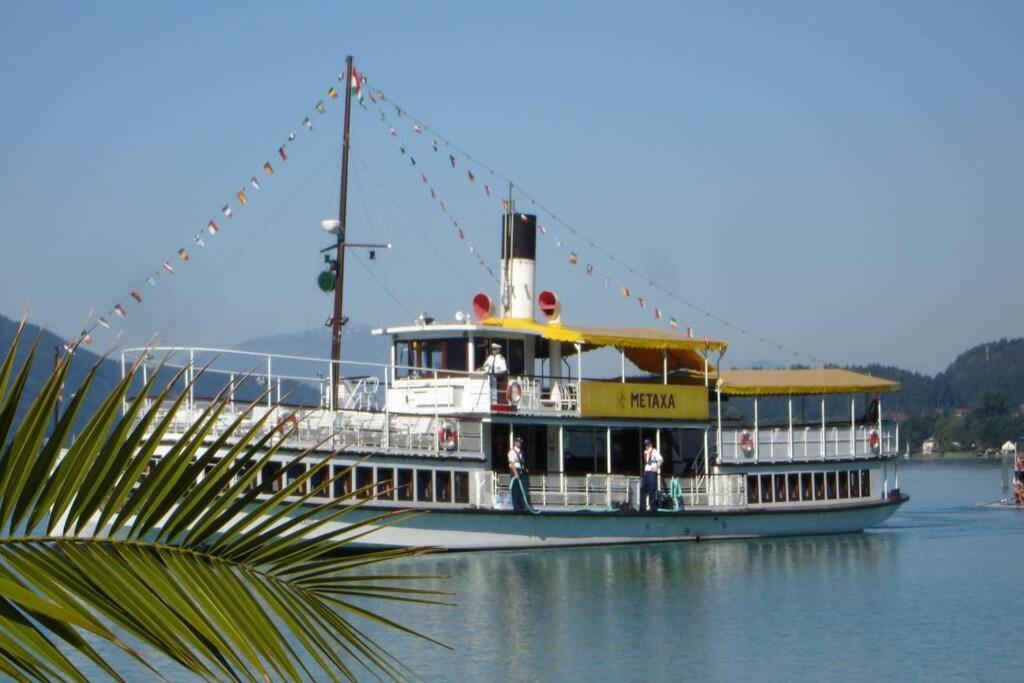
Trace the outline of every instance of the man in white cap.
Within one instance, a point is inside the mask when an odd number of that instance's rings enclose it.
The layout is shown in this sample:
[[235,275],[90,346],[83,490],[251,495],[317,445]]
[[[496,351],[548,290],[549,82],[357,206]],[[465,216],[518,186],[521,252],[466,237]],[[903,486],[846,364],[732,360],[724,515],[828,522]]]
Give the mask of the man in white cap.
[[516,511],[524,511],[528,510],[529,492],[528,477],[525,466],[525,460],[522,448],[523,440],[520,436],[516,436],[513,441],[513,446],[508,453],[508,462],[511,479],[510,483],[513,506]]
[[663,458],[653,444],[652,439],[646,438],[643,443],[644,447],[643,460],[643,473],[640,491],[640,511],[657,512],[658,478]]
[[493,342],[490,346],[490,354],[482,365],[479,370],[487,373],[493,377],[492,386],[496,389],[498,401],[503,403],[507,402],[505,397],[508,370],[506,361],[501,353],[501,345]]

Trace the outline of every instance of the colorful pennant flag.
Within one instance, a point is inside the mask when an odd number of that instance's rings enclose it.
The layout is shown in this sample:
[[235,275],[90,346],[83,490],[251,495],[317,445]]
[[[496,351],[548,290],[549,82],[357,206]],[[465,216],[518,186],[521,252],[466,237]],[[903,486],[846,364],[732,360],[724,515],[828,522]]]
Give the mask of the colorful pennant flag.
[[586,268],[586,273],[588,277],[592,275],[594,267],[593,264],[588,264]]
[[164,262],[162,265],[163,269],[170,274],[175,274],[175,270],[174,269],[168,262]]
[[576,265],[578,260],[577,254],[574,252],[570,252],[569,259],[569,261],[572,265]]
[[261,185],[258,179],[255,176],[251,178],[250,183],[253,188],[257,191],[261,190]]
[[86,345],[91,345],[93,341],[93,339],[90,334],[87,333],[86,332],[82,338],[82,342]]
[[194,238],[195,243],[200,247],[204,247],[205,243],[202,237],[201,238],[201,234],[197,234]]
[[509,210],[509,203],[507,199],[503,198],[502,197],[501,203],[504,210],[507,211]]
[[687,335],[689,338],[693,338],[693,332],[691,327],[687,325],[686,331]]
[[460,240],[463,240],[465,236],[463,231],[460,227],[457,231],[458,236]]
[[438,142],[435,138],[432,142],[433,151],[436,152],[438,151]]
[[225,205],[222,209],[222,213],[229,219],[233,217],[233,211],[229,205]]
[[289,141],[293,141],[295,140],[297,135],[296,130],[295,132],[294,130],[289,133],[288,138]]
[[[151,277],[147,278],[146,282],[153,288],[157,288],[157,284],[155,278],[151,276]],[[141,298],[140,301],[141,303]]]
[[[212,235],[217,233],[219,229],[215,221],[212,220],[208,222],[207,228],[208,232]],[[230,213],[229,216],[230,218]]]
[[654,315],[655,319],[661,319],[662,317],[661,309],[657,307],[655,307],[654,311]]
[[414,133],[418,134],[422,134],[422,129],[418,124],[414,124],[413,129]]
[[624,297],[629,297],[630,295],[629,289],[623,286],[621,288],[621,292]]
[[287,160],[287,154],[284,146],[280,146],[278,151],[279,155],[280,156],[282,160]]
[[646,304],[645,300],[641,297],[638,297],[638,301],[640,308],[644,309],[646,308]]
[[422,173],[421,174],[421,179],[424,184],[428,183],[428,179],[426,175]]
[[248,201],[247,197],[243,187],[243,189],[237,192],[236,195],[237,198],[242,205],[247,205]]
[[306,117],[303,122],[304,126],[311,131],[313,130],[313,126],[310,118]]
[[672,329],[676,329],[678,325],[676,319],[674,318],[670,318],[669,323],[669,324]]
[[272,166],[269,161],[263,165],[263,169],[265,173],[269,174],[273,174],[274,170]]
[[326,112],[326,108],[324,103],[321,99],[315,106],[316,111],[321,114],[325,113]]
[[127,317],[127,312],[125,308],[119,303],[115,305],[114,310],[117,315],[121,317]]
[[404,143],[400,143],[400,153],[403,155],[405,155],[406,151],[406,147],[405,149]]
[[471,170],[467,170],[467,175],[470,182],[474,182],[475,180],[475,176]]
[[142,302],[142,298],[140,293],[136,290],[131,290],[130,295],[135,300],[140,303]]
[[547,230],[546,227],[541,224],[538,223],[537,226],[538,231],[542,234],[546,234]]
[[447,213],[447,210],[444,201],[442,201],[444,200],[440,201],[440,207],[443,212]]
[[489,185],[485,184],[484,186],[484,190],[487,197],[491,197],[491,188]]
[[353,66],[352,69],[352,74],[350,84],[352,94],[356,96],[359,101],[363,101],[363,93],[362,84],[365,79]]
[[430,188],[430,192],[432,199],[436,199],[436,194],[433,188]]
[[389,134],[393,136],[397,136],[397,132],[395,128],[394,127],[390,127],[389,130]]
[[449,157],[452,168],[455,168],[456,164],[456,160],[454,156],[455,155],[449,155]]
[[555,244],[557,248],[562,248],[563,246],[563,244],[561,240],[557,238],[555,240]]
[[338,93],[334,87],[333,86],[329,88],[328,92],[328,96],[332,99],[337,99],[338,97]]
[[178,251],[179,258],[183,261],[189,261],[190,256],[186,249],[180,248]]
[[410,161],[412,166],[416,166],[416,162],[415,158],[410,155]]
[[106,318],[101,316],[98,320],[98,324],[105,328],[109,328],[109,323]]

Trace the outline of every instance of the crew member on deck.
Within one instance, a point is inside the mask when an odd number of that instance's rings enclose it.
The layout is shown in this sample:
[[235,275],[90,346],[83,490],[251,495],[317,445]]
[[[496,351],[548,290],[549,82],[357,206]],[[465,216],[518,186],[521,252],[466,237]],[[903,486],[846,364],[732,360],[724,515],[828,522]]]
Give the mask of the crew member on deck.
[[529,493],[529,484],[522,447],[524,442],[521,437],[515,436],[513,446],[508,453],[508,461],[511,478],[511,497],[515,511],[526,511],[528,507]]
[[506,392],[508,372],[507,363],[501,353],[501,346],[497,343],[492,343],[490,347],[491,353],[486,359],[482,366],[477,370],[490,374],[494,379],[493,384],[495,385],[499,402],[506,403]]
[[644,448],[643,459],[644,467],[640,493],[640,511],[656,512],[657,508],[658,484],[658,478],[663,459],[660,453],[654,448],[652,440],[648,438],[644,440]]

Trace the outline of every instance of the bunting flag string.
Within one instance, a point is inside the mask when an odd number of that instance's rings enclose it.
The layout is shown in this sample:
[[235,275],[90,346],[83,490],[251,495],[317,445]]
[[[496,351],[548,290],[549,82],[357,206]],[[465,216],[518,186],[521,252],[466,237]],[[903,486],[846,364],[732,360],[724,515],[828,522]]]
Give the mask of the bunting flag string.
[[[480,171],[474,172],[474,167],[507,183],[509,187],[528,201],[533,210],[544,214],[572,237],[596,252],[615,266],[623,270],[632,278],[704,317],[736,332],[799,358],[823,365],[826,361],[769,339],[716,314],[691,300],[684,298],[663,284],[655,281],[617,256],[615,252],[596,243],[584,233],[564,220],[507,176],[476,158],[418,117],[410,113],[392,98],[386,98],[382,90],[370,83],[363,76],[362,82],[375,104],[382,122],[387,119],[386,111],[376,102],[387,103],[394,108],[396,119],[406,115],[411,121],[413,132],[417,135],[429,133],[431,137],[431,147],[436,153],[442,143],[448,152],[450,166],[454,169],[458,158],[462,159],[468,167],[468,177],[471,184]],[[652,315],[657,320],[662,320],[663,307],[652,306]],[[675,317],[670,316],[667,321],[670,328],[677,329],[678,323]],[[593,275],[595,268],[594,263],[588,263],[586,273],[588,277]],[[492,188],[489,183],[483,185],[485,196],[490,197]],[[646,298],[638,299],[638,303],[645,310],[650,301]],[[507,211],[510,207],[509,200],[503,197],[501,201],[502,208]],[[538,232],[545,235],[548,231],[538,222]],[[563,243],[559,237],[554,245],[562,249]],[[609,279],[606,275],[603,280],[606,289],[609,285]],[[620,290],[627,294],[630,290],[623,284]],[[572,253],[578,260],[577,247],[573,247]],[[570,259],[571,266],[578,262]]]
[[[111,328],[111,317],[127,318],[129,310],[122,302],[116,302],[105,313],[85,325],[75,342],[67,344],[68,348],[73,348],[79,343],[89,344],[93,341],[92,333],[98,328],[107,329]],[[172,264],[174,257],[157,262],[161,264],[144,278],[147,285],[156,289],[159,276],[168,277],[176,274],[176,269]],[[234,208],[230,202],[223,205],[220,212],[226,219],[234,219],[235,209],[247,206],[252,198],[246,193],[246,185],[234,194],[237,204]],[[286,144],[294,142],[297,138],[296,130],[290,130],[286,136],[286,141],[276,149],[281,162],[285,162],[289,159]],[[259,175],[252,175],[247,184],[253,192],[261,192],[265,180],[261,181]],[[354,94],[358,90],[357,96],[362,104],[362,84],[366,83],[365,75],[359,74],[358,78],[353,79]],[[189,263],[192,256],[186,248],[180,246],[174,254],[181,263]],[[217,235],[220,229],[216,221],[211,219],[205,224],[205,231],[211,236]],[[207,245],[201,229],[192,236],[193,243],[199,248],[203,248]],[[143,297],[138,288],[128,289],[128,296],[138,304],[143,304]],[[274,167],[268,159],[261,166],[265,179],[275,174]],[[318,114],[326,114],[328,106],[323,98],[316,102],[313,108]],[[327,89],[327,100],[338,100],[338,90],[332,86]],[[313,131],[312,118],[307,116],[302,119],[302,124],[308,131]],[[345,80],[343,74],[339,80]]]

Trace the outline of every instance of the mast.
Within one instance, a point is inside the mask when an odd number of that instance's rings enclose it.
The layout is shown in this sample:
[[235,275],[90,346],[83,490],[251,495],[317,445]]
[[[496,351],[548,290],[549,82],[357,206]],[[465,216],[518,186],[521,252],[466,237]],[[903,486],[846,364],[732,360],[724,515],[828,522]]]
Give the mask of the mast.
[[339,210],[338,218],[340,223],[336,248],[336,271],[332,320],[331,365],[332,370],[331,385],[331,408],[338,410],[338,390],[341,374],[341,343],[343,312],[344,264],[346,231],[348,168],[352,81],[354,73],[353,58],[350,54],[346,59],[346,76],[344,85],[345,99],[341,169]]

